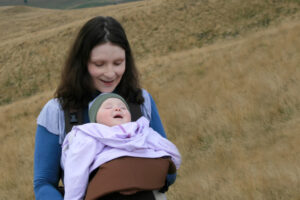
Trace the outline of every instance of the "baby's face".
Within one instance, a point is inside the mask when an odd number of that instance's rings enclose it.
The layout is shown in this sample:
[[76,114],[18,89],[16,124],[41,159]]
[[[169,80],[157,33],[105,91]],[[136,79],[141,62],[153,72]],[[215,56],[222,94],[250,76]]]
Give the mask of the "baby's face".
[[107,126],[113,126],[118,125],[132,121],[131,120],[131,115],[126,106],[120,99],[116,98],[110,98],[106,100],[105,100],[100,107],[97,113],[96,120],[96,122]]

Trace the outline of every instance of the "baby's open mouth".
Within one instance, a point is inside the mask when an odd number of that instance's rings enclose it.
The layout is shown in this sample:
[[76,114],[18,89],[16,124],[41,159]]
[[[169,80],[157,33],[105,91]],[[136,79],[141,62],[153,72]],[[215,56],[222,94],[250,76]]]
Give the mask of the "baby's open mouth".
[[124,117],[118,114],[113,117],[114,118],[122,118]]

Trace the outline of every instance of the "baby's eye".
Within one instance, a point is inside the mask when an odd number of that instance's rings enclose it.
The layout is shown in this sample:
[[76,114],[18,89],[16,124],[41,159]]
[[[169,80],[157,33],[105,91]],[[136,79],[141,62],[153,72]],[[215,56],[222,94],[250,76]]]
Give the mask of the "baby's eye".
[[108,106],[106,107],[104,108],[106,109],[112,109],[112,106]]
[[122,110],[127,110],[127,108],[125,107],[121,107]]

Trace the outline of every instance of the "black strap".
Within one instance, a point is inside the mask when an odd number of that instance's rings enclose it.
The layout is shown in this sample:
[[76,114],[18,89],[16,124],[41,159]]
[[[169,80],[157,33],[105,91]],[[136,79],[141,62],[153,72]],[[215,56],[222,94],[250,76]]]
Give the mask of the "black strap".
[[103,197],[97,198],[97,200],[155,200],[155,197],[152,191],[141,191],[131,195],[123,195],[117,192],[109,194]]
[[131,121],[135,121],[141,117],[142,115],[141,108],[139,104],[129,103],[128,104],[131,115]]
[[64,109],[65,121],[65,127],[66,133],[70,132],[73,126],[76,125],[80,125],[84,123],[84,111],[83,109],[75,110],[69,111],[71,110],[66,109],[65,111]]

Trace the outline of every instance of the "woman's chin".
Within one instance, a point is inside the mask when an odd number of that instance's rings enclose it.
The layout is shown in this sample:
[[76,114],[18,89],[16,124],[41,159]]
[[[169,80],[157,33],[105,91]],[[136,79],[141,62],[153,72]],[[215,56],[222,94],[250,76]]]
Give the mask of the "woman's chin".
[[102,93],[110,93],[114,91],[115,89],[115,87],[111,87],[107,88],[97,88],[98,91]]

